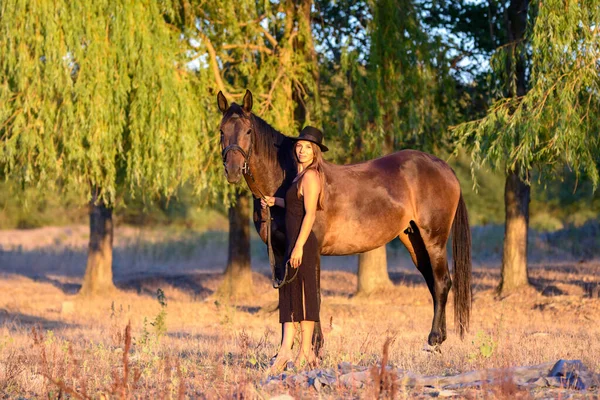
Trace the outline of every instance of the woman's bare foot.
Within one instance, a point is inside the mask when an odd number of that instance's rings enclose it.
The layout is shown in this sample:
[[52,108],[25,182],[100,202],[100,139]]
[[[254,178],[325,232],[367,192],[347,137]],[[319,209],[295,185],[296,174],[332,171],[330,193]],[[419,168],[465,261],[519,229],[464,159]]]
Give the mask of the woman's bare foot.
[[303,367],[312,368],[316,368],[318,365],[318,359],[313,350],[305,351],[301,349],[296,360],[295,364],[300,368],[305,368]]
[[268,370],[268,375],[278,375],[286,369],[288,362],[293,361],[293,355],[292,350],[288,349],[280,349],[276,357],[274,357],[272,364]]

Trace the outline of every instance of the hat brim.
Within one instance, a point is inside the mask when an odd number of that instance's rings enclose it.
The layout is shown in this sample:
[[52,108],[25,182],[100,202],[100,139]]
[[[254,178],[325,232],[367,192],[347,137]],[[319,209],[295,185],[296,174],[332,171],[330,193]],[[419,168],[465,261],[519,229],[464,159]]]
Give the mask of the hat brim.
[[322,152],[326,152],[329,151],[328,147],[320,143],[315,140],[310,139],[312,138],[300,137],[288,137],[293,141],[299,141],[303,140],[304,141],[308,141],[315,144],[319,146]]

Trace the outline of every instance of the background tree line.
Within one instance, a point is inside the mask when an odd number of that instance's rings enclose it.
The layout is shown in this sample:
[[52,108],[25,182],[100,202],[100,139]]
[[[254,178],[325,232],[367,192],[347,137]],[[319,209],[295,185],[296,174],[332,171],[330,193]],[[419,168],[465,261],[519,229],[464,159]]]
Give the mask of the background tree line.
[[[598,196],[591,191],[596,188],[600,161],[598,137],[599,117],[600,1],[572,2],[557,0],[534,3],[524,0],[474,2],[437,0],[307,1],[298,0],[237,2],[180,0],[98,1],[91,6],[78,2],[11,1],[0,4],[0,161],[5,209],[29,203],[39,204],[45,193],[59,193],[69,206],[89,203],[90,249],[82,293],[111,291],[113,210],[136,209],[140,204],[157,211],[153,215],[170,214],[176,204],[228,208],[230,227],[229,259],[222,291],[228,295],[243,295],[251,286],[249,242],[249,200],[244,187],[229,187],[223,178],[218,143],[216,92],[223,91],[230,101],[240,101],[247,87],[255,94],[255,112],[283,133],[294,135],[308,123],[322,128],[332,151],[329,160],[340,163],[354,162],[413,147],[450,160],[460,177],[473,222],[506,222],[500,291],[507,292],[528,284],[526,255],[530,199],[559,221],[567,221],[565,210],[582,203],[591,218],[598,216]],[[359,292],[367,293],[389,285],[384,247],[359,257]]]

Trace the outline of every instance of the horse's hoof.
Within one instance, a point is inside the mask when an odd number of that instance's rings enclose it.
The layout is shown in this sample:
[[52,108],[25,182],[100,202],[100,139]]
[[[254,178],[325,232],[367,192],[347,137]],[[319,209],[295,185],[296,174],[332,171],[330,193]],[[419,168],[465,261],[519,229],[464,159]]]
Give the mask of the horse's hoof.
[[436,354],[441,354],[441,350],[440,346],[436,345],[437,346],[432,346],[428,344],[424,344],[422,350],[423,351],[427,353]]
[[445,339],[441,333],[435,332],[431,332],[428,338],[428,344],[431,346],[437,346],[442,344]]

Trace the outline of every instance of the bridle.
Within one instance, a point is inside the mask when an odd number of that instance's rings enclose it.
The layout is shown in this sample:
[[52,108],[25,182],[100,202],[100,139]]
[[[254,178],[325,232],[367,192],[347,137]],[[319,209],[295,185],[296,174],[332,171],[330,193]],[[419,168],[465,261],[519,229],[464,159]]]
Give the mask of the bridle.
[[226,168],[226,157],[229,151],[238,151],[244,158],[244,163],[241,169],[243,175],[247,175],[253,178],[249,168],[249,164],[250,158],[252,152],[254,131],[254,127],[253,123],[251,127],[250,140],[250,144],[247,154],[237,143],[229,145],[222,150],[222,159],[224,167]]
[[[275,277],[275,265],[276,265],[274,253],[272,247],[272,242],[271,238],[272,232],[272,223],[273,219],[271,216],[270,207],[267,207],[267,220],[262,222],[266,222],[268,255],[272,273],[272,281],[273,287],[277,289],[288,283],[292,282],[297,276],[299,267],[296,270],[292,277],[288,279],[289,265],[289,260],[284,267],[284,277],[280,280]],[[250,146],[247,152],[243,149],[237,143],[226,146],[222,151],[222,159],[224,167],[226,168],[226,157],[229,151],[238,151],[244,158],[244,163],[241,169],[243,175],[249,177],[254,182],[255,182],[254,178],[250,170],[249,165],[250,159],[252,152],[254,132],[254,124],[251,118]],[[263,200],[266,200],[266,196],[256,186],[255,189]]]

